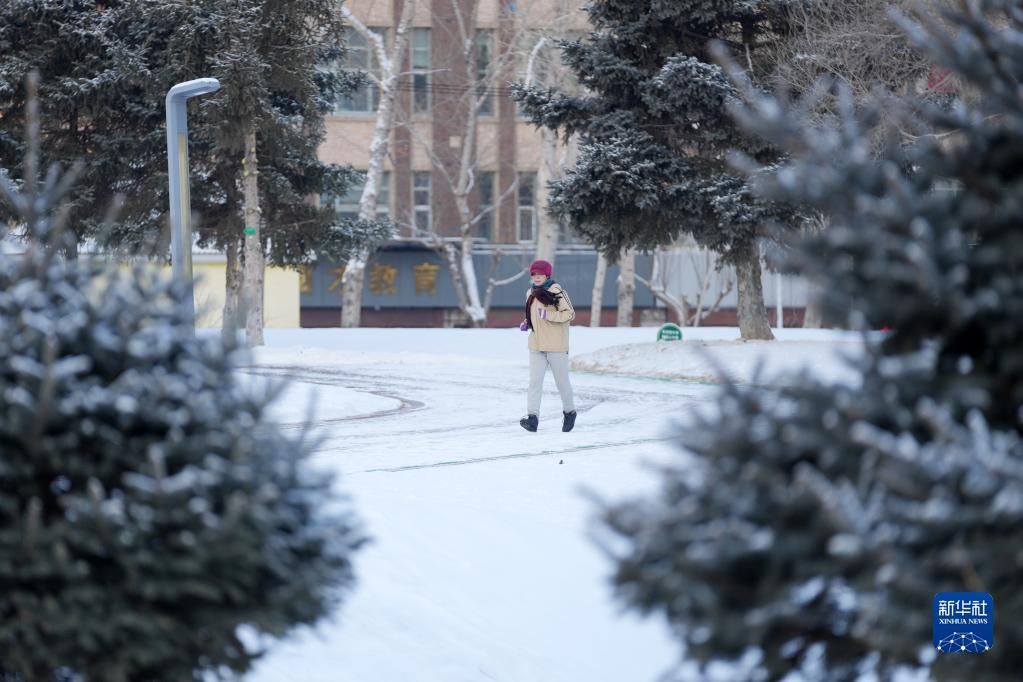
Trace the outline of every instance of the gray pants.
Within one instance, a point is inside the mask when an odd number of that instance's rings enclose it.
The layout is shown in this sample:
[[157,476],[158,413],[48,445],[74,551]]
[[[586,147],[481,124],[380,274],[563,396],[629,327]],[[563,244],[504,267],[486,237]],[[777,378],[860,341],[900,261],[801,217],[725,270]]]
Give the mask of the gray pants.
[[573,391],[569,378],[569,361],[567,352],[548,352],[530,351],[530,377],[527,404],[527,414],[539,415],[543,384],[546,370],[550,366],[562,401],[563,411],[570,412],[575,410]]

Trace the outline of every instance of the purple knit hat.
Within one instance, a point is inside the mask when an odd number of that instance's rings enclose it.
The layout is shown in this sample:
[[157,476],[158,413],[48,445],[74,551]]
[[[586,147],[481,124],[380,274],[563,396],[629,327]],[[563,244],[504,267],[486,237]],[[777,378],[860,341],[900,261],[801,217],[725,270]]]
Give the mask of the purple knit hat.
[[531,275],[534,273],[542,273],[548,278],[552,277],[553,268],[550,262],[543,260],[536,260],[531,265],[529,271]]

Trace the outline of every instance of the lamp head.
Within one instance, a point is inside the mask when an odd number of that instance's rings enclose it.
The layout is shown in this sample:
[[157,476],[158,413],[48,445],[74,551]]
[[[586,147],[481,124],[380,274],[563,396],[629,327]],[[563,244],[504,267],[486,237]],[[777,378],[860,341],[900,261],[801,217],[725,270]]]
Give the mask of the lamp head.
[[206,94],[217,91],[220,87],[219,81],[215,78],[199,78],[174,85],[168,92],[167,97],[167,101],[174,101],[187,99],[196,96]]

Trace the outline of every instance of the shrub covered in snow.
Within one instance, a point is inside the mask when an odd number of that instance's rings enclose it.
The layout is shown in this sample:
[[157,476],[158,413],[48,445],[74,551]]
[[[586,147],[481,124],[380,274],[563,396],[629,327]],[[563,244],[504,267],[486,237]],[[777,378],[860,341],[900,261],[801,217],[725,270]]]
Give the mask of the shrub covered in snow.
[[19,191],[0,172],[1,198],[29,238],[24,256],[0,256],[0,680],[84,679],[93,682],[208,679],[207,675],[246,671],[262,646],[262,635],[279,636],[297,625],[313,623],[331,611],[352,581],[351,554],[363,541],[352,514],[331,495],[331,479],[308,469],[309,438],[286,434],[266,416],[274,391],[242,388],[235,374],[239,355],[217,343],[195,338],[184,303],[189,291],[142,270],[113,270],[86,263],[65,261],[57,255],[64,228],[58,217],[67,186],[53,181],[36,193],[30,185]]
[[[833,228],[801,247],[792,267],[820,284],[824,312],[831,322],[855,329],[891,327],[884,340],[868,348],[860,386],[833,386],[805,377],[796,387],[775,391],[725,385],[714,413],[691,420],[680,441],[695,457],[667,470],[659,498],[612,506],[603,516],[617,560],[615,580],[620,597],[636,609],[665,613],[701,671],[684,679],[704,679],[711,662],[742,661],[751,669],[742,679],[839,681],[891,679],[897,667],[926,665],[936,680],[1015,681],[1023,663],[1023,591],[1023,110],[1019,84],[1023,78],[1023,16],[1014,2],[979,0],[945,16],[956,30],[951,36],[925,17],[899,20],[913,42],[960,78],[970,96],[940,109],[925,102],[893,102],[902,131],[879,159],[870,154],[871,111],[854,112],[848,95],[841,127],[816,131],[798,118],[798,106],[747,92],[750,105],[736,113],[745,126],[792,153],[792,162],[758,189],[768,197],[804,203],[831,216]],[[931,644],[931,602],[938,591],[985,591],[995,596],[996,646],[982,655],[937,655]]]

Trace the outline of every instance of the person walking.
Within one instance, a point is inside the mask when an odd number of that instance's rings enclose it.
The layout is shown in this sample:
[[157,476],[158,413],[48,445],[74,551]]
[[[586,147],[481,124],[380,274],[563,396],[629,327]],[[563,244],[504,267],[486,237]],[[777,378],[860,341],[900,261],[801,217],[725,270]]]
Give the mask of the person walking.
[[575,312],[568,294],[552,277],[553,271],[552,264],[543,260],[537,260],[530,265],[531,288],[527,293],[526,316],[520,325],[521,331],[529,331],[528,344],[530,359],[530,374],[527,401],[527,415],[518,422],[527,431],[536,432],[544,378],[548,367],[551,369],[562,401],[563,415],[562,432],[573,430],[576,418],[573,391],[569,377],[569,324],[575,317]]

